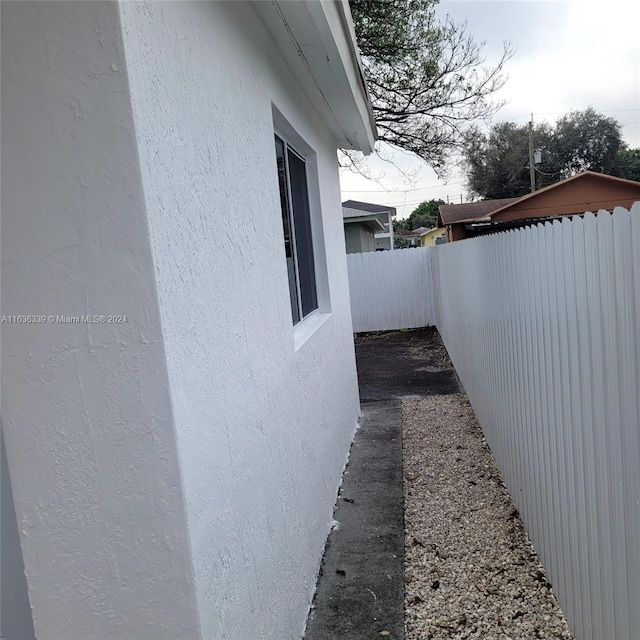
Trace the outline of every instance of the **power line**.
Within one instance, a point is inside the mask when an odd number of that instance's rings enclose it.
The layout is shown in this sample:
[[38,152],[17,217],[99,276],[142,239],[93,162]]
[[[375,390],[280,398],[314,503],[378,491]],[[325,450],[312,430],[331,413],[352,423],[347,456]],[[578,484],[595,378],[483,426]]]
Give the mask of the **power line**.
[[[403,207],[407,205],[411,205],[420,204],[426,201],[422,198],[421,200],[411,201],[403,203],[385,203],[385,206],[393,207],[398,208]],[[437,199],[445,201],[448,197],[451,200],[450,204],[453,204],[455,200],[458,200],[461,194],[457,194],[452,197],[448,195],[443,197]]]
[[341,189],[341,193],[406,193],[425,190],[428,189],[441,188],[445,188],[449,186],[453,186],[465,184],[464,182],[456,182],[452,183],[451,182],[440,185],[432,185],[423,187],[408,189],[386,190],[387,189],[379,190],[373,190],[345,189]]

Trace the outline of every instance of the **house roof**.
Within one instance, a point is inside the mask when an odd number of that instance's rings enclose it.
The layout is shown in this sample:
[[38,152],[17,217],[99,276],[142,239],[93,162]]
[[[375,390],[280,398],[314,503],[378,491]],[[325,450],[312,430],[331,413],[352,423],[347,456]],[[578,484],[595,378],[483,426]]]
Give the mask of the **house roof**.
[[633,181],[591,171],[584,171],[536,191],[517,198],[500,199],[454,205],[443,205],[439,206],[438,226],[479,222],[502,222],[582,213],[587,210],[611,209],[616,206],[630,206],[635,199],[640,200],[640,182]]
[[371,153],[377,136],[373,111],[356,42],[349,6],[347,0],[331,0],[324,2],[313,0],[274,0],[270,2],[255,0],[252,4],[271,36],[275,48],[279,51],[291,73],[331,132],[338,147],[361,150],[366,154]]
[[420,232],[420,237],[425,237],[423,236],[431,235],[437,232],[444,233],[444,229],[437,227],[434,227],[427,229],[421,233]]
[[392,216],[396,214],[396,208],[384,205],[375,204],[352,200],[348,200],[342,203],[343,211],[346,209],[379,214],[388,214],[390,211]]
[[[632,199],[634,193],[640,200],[640,182],[625,179],[591,171],[582,172],[524,196],[504,205],[488,214],[492,221],[497,219],[504,220],[514,216],[544,217],[550,215],[565,215],[573,213],[582,213],[589,208],[597,210],[604,208],[608,209],[619,204],[624,204],[622,199],[627,195]],[[551,205],[550,195],[554,199]]]
[[476,220],[486,216],[492,212],[520,199],[518,198],[507,198],[503,199],[486,200],[477,202],[459,204],[439,205],[438,226],[439,227],[469,220]]
[[395,235],[406,238],[415,238],[420,237],[421,233],[416,230],[395,229]]

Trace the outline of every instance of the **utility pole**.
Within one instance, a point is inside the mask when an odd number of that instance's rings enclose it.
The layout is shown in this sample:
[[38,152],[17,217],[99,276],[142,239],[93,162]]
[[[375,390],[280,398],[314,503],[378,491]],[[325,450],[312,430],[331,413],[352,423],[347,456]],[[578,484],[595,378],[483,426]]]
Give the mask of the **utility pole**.
[[530,189],[532,193],[536,190],[535,173],[534,163],[533,146],[533,112],[531,115],[531,119],[529,123],[529,156],[530,178]]

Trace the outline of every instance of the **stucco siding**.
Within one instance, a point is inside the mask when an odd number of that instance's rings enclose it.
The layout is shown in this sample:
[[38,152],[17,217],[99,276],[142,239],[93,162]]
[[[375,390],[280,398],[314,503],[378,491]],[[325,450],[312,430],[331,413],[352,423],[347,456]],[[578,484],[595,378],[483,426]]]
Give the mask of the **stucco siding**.
[[[196,638],[200,636],[173,422],[167,392],[168,380],[139,167],[117,4],[102,2],[2,2],[2,314],[42,319],[38,321],[2,324],[2,425],[35,632],[38,640],[118,640],[122,638]],[[126,322],[88,324],[55,319],[85,315],[126,315]]]
[[[3,325],[3,423],[9,471],[36,635],[39,640],[154,638],[253,640],[301,638],[341,475],[359,412],[335,143],[319,115],[294,82],[250,3],[192,3],[22,2],[2,4],[3,313],[39,316],[125,315],[124,323],[49,322]],[[274,123],[306,157],[315,232],[319,312],[292,327],[274,147]]]
[[426,247],[430,247],[435,246],[438,238],[444,238],[446,234],[445,229],[441,228],[436,228],[427,233],[420,237],[420,242],[421,246]]
[[[335,145],[313,107],[297,89],[267,33],[248,3],[122,3],[123,28],[164,336],[203,636],[231,640],[301,637],[341,475],[359,411]],[[325,241],[315,249],[319,275],[320,313],[292,327],[274,149],[274,108],[314,153],[308,159],[313,206],[324,214],[315,230]]]

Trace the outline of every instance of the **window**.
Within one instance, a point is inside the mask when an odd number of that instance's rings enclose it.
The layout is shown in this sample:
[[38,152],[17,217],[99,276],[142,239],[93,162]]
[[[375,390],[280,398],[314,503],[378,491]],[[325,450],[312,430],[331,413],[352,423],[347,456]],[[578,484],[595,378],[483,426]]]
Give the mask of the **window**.
[[283,228],[293,323],[297,323],[318,308],[318,302],[308,188],[305,160],[286,142],[276,135],[275,142]]

